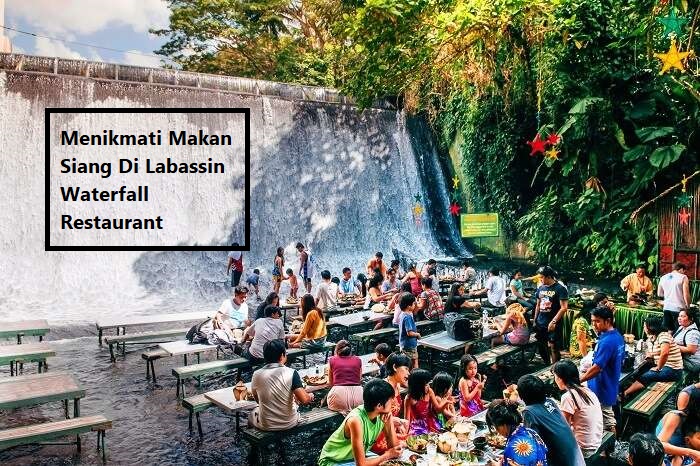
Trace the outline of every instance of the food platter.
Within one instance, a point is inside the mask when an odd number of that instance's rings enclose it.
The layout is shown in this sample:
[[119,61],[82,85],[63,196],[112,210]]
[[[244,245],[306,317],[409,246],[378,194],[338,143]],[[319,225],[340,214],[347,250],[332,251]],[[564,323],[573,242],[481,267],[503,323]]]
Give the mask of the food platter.
[[426,452],[427,446],[429,441],[427,434],[422,435],[410,436],[406,439],[406,445],[408,449],[414,452],[418,453],[422,453]]
[[501,435],[497,433],[487,433],[486,436],[487,443],[491,446],[498,449],[502,449],[506,446],[507,439]]
[[329,382],[329,378],[326,374],[319,375],[305,375],[302,380],[309,386],[316,386],[327,385]]

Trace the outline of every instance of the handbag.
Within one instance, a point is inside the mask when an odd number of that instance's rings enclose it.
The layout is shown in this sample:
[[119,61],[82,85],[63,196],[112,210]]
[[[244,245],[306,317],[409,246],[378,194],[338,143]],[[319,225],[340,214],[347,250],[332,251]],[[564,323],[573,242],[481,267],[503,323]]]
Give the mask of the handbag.
[[458,341],[467,341],[475,338],[475,333],[471,326],[471,319],[456,313],[447,313],[444,317],[444,323],[446,331],[450,337]]

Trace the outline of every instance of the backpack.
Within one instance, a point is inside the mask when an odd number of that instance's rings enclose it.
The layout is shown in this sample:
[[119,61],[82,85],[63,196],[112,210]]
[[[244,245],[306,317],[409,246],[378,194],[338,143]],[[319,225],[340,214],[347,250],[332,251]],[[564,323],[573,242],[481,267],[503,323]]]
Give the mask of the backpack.
[[468,318],[457,313],[448,313],[444,315],[444,323],[446,331],[450,337],[458,341],[467,341],[475,338],[475,334],[471,326],[471,320]]
[[189,344],[204,344],[208,343],[208,335],[201,329],[212,320],[209,318],[204,321],[198,324],[191,327],[186,334],[186,338]]

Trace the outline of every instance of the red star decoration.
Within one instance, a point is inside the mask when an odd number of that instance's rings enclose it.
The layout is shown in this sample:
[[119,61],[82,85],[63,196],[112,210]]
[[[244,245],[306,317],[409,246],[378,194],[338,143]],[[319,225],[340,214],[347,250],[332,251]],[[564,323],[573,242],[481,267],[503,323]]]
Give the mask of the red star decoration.
[[689,220],[691,215],[686,208],[682,208],[678,215],[680,224],[681,225],[688,226],[689,224]]
[[450,212],[453,216],[455,216],[459,215],[461,207],[460,205],[456,203],[452,203],[449,208]]
[[560,142],[561,138],[558,134],[554,133],[550,133],[552,134],[549,134],[546,140],[547,144],[552,145],[556,145]]
[[531,148],[530,156],[535,156],[538,152],[543,154],[546,147],[546,141],[542,141],[539,132],[532,141],[528,141],[527,143]]

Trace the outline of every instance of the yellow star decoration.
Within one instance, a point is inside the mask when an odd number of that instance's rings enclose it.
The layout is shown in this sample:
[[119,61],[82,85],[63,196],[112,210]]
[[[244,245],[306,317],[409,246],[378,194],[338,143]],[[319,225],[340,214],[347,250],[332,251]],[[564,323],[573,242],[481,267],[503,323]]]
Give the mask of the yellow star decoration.
[[452,178],[453,184],[453,189],[457,190],[456,189],[458,188],[460,180],[458,180],[460,179],[456,176]]
[[692,51],[680,52],[677,49],[675,40],[671,40],[670,50],[666,53],[655,53],[654,56],[662,61],[662,68],[659,74],[663,74],[673,68],[675,68],[685,73],[685,67],[682,61],[686,59],[690,55]]
[[552,160],[558,160],[558,157],[559,151],[558,151],[553,147],[550,148],[550,149],[545,152],[545,157]]
[[424,211],[423,207],[419,204],[416,204],[413,209],[414,216],[419,217]]

